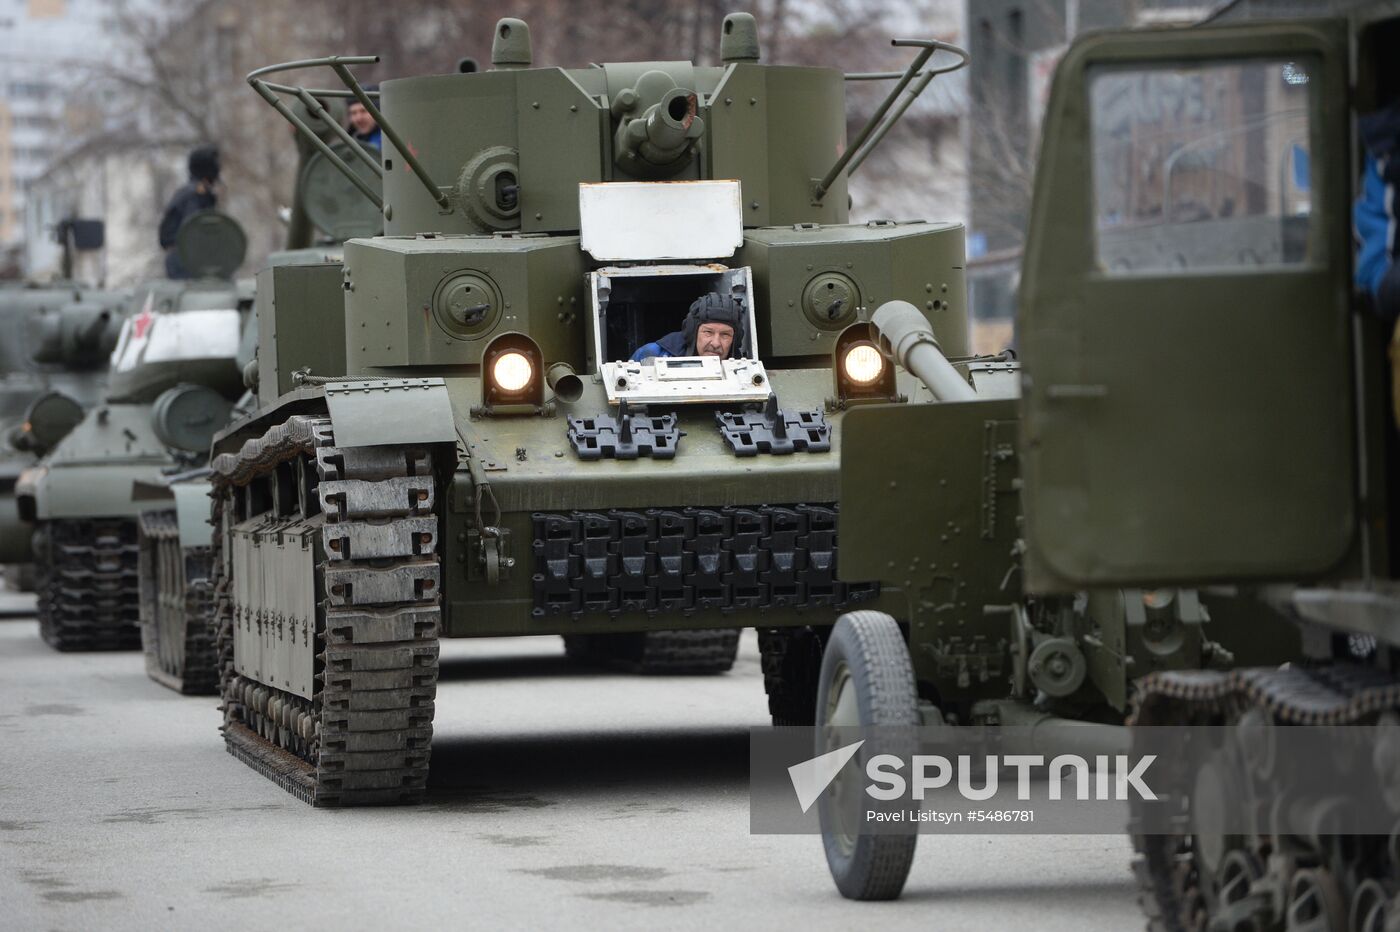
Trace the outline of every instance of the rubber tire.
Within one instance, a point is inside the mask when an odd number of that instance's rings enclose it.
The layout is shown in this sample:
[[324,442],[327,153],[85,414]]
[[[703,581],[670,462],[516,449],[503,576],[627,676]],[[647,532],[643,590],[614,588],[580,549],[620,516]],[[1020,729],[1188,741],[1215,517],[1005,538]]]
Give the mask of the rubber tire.
[[[857,611],[842,615],[835,625],[823,655],[816,707],[820,725],[824,725],[830,687],[839,663],[844,662],[850,672],[850,683],[855,692],[861,726],[917,726],[920,722],[916,687],[911,657],[901,629],[891,616],[875,611]],[[846,898],[865,901],[897,899],[902,891],[914,859],[917,835],[858,835],[851,855],[846,855],[827,826],[826,808],[822,807],[822,830],[827,862],[838,890]]]

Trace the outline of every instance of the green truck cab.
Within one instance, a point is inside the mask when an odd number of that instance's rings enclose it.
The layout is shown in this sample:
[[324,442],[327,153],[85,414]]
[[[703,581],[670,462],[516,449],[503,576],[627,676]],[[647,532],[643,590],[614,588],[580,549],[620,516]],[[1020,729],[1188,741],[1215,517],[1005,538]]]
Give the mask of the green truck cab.
[[[1301,630],[1303,657],[1295,664],[1198,673],[1157,672],[1136,682],[1136,726],[1200,723],[1239,726],[1258,738],[1283,725],[1348,725],[1374,752],[1363,766],[1386,800],[1395,797],[1391,726],[1397,712],[1400,600],[1395,559],[1396,421],[1386,345],[1392,334],[1353,286],[1352,208],[1362,167],[1355,117],[1396,101],[1400,5],[1349,4],[1345,15],[1310,20],[1218,22],[1203,28],[1089,36],[1072,45],[1059,67],[1048,105],[1017,330],[1024,354],[1023,453],[1027,589],[1043,595],[1096,586],[1218,586],[1265,607]],[[1329,799],[1299,771],[1257,797],[1254,770],[1221,765],[1203,769],[1180,807],[1189,827],[1183,835],[1136,834],[1137,870],[1150,928],[1384,929],[1397,922],[1394,811],[1377,811],[1372,835],[1276,832],[1269,809],[1285,798],[1294,813],[1324,813]],[[1261,812],[1255,832],[1227,836],[1193,821],[1202,797]]]

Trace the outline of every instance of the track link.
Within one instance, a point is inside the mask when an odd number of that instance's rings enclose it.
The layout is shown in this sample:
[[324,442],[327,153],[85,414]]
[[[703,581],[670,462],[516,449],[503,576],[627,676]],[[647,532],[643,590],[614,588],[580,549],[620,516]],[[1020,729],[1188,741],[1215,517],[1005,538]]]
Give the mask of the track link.
[[564,640],[567,654],[571,659],[645,675],[712,675],[727,672],[732,668],[737,654],[740,631],[733,629],[697,630],[565,635]]
[[41,635],[46,643],[60,651],[128,650],[140,648],[137,522],[125,518],[43,521],[36,531],[38,611]]
[[141,640],[148,675],[157,682],[186,695],[210,695],[218,692],[218,670],[213,623],[212,551],[209,546],[181,547],[176,514],[173,510],[143,512],[139,519],[140,549]]
[[[1338,663],[1312,667],[1297,664],[1277,669],[1245,669],[1228,672],[1204,671],[1157,672],[1138,681],[1130,726],[1233,725],[1248,710],[1260,710],[1280,725],[1343,725],[1363,727],[1373,724],[1381,713],[1400,711],[1400,681],[1382,670],[1358,664]],[[1194,836],[1135,834],[1133,870],[1149,932],[1201,932],[1216,928],[1284,929],[1284,917],[1251,903],[1224,904],[1197,861]],[[1338,850],[1354,850],[1359,859],[1344,872],[1352,887],[1376,872],[1376,862],[1359,856],[1360,846],[1338,846]],[[1290,852],[1289,864],[1329,864],[1328,851]],[[1277,865],[1266,849],[1248,852],[1262,864]],[[1375,876],[1375,880],[1393,884],[1396,878]]]
[[[329,419],[296,417],[214,463],[216,540],[214,592],[226,745],[230,753],[299,798],[319,807],[411,803],[421,801],[427,783],[438,661],[440,567],[436,549],[438,525],[431,451],[421,447],[336,448]],[[297,464],[315,484],[304,489],[301,518],[319,524],[315,688],[311,699],[259,682],[240,670],[233,644],[240,611],[258,610],[258,606],[237,606],[224,543],[239,511],[237,496],[287,463]]]

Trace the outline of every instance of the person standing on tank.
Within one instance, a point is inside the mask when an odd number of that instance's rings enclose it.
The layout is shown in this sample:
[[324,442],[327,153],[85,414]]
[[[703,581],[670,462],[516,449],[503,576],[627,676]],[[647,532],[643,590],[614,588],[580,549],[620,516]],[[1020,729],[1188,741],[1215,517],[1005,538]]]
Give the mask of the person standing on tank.
[[202,145],[190,151],[188,158],[189,181],[175,192],[168,203],[160,223],[158,232],[159,244],[165,252],[165,266],[168,277],[172,279],[185,279],[191,277],[180,261],[175,248],[176,236],[183,223],[196,213],[214,208],[218,202],[217,186],[220,174],[220,156],[218,146]]
[[[348,129],[357,141],[367,148],[378,150],[382,149],[381,131],[376,121],[365,106],[357,100],[351,99],[347,108]],[[365,90],[372,93],[378,91],[378,85],[366,85]]]

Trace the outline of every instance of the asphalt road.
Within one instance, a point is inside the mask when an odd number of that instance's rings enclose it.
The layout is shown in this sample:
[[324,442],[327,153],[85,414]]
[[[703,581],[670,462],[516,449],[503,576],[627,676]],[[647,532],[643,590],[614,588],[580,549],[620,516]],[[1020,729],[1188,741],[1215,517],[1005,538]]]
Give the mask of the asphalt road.
[[567,663],[557,638],[444,642],[429,801],[414,809],[314,811],[224,753],[213,699],[177,697],[146,678],[138,654],[56,654],[41,643],[33,620],[0,620],[0,929],[84,929],[637,928],[728,930],[745,928],[979,930],[1126,930],[1142,928],[1128,870],[1128,844],[1119,836],[924,836],[903,900],[882,905],[846,902],[833,890],[816,836],[753,836],[748,831],[747,728],[767,721],[756,647],[750,632],[734,672],[714,679],[641,678],[584,671]]

